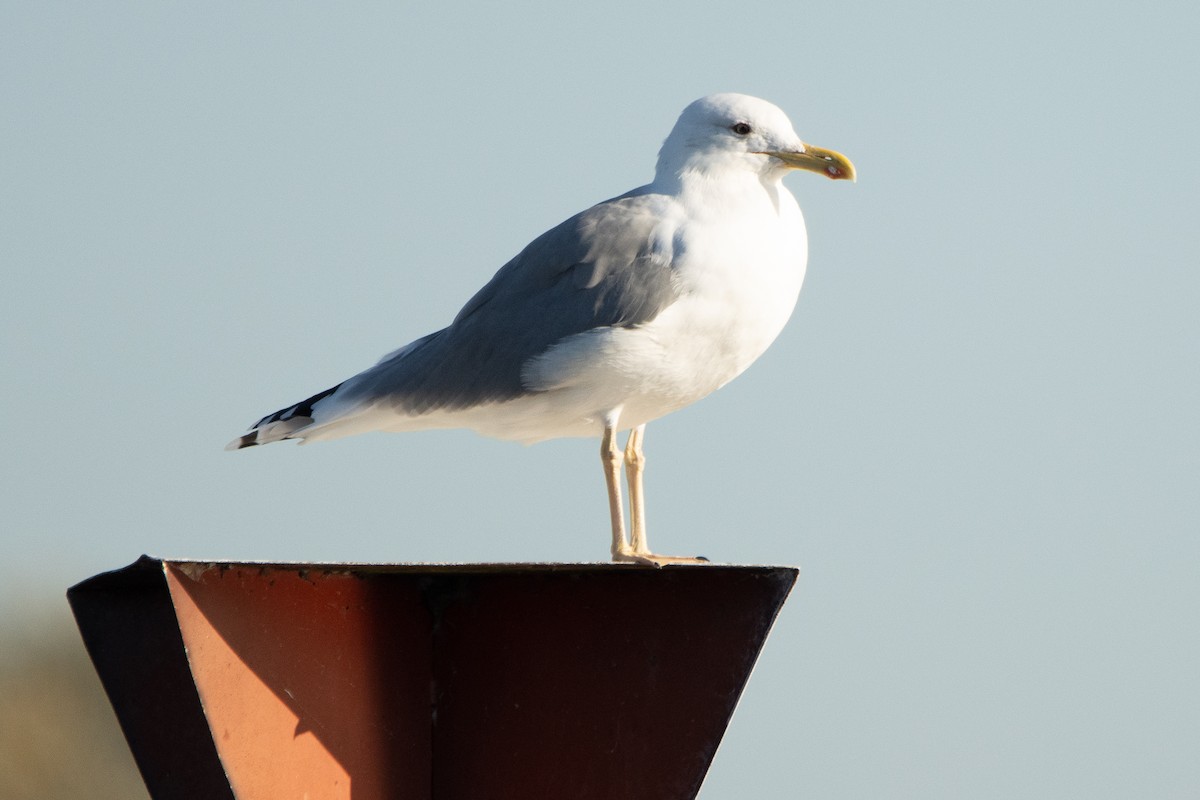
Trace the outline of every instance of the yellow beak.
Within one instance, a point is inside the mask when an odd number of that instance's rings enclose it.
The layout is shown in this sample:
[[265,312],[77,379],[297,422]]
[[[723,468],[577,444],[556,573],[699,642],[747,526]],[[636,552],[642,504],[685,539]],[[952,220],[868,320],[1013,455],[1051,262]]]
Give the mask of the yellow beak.
[[817,172],[835,180],[845,179],[856,182],[856,171],[850,160],[840,153],[806,144],[804,151],[766,151],[762,153],[778,159],[791,168]]

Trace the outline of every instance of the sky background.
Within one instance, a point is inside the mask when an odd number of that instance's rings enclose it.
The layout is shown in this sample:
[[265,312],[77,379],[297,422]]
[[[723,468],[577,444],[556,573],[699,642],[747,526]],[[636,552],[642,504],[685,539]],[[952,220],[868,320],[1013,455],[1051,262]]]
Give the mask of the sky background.
[[799,173],[787,178],[809,220],[810,270],[795,316],[770,352],[719,394],[648,427],[648,513],[654,549],[732,562],[800,565],[802,570],[709,774],[702,798],[1195,798],[1200,796],[1200,200],[1200,14],[1193,3],[1025,3],[653,4],[615,1],[601,4],[314,4],[0,3],[0,553],[7,567],[0,594],[4,624],[65,611],[66,587],[139,556],[330,561],[596,561],[608,558],[607,507],[595,440],[566,440],[525,447],[458,432],[370,435],[298,449],[287,444],[230,454],[221,447],[258,417],[338,382],[404,343],[445,325],[469,296],[530,239],[584,207],[650,180],[659,145],[685,104],[712,91],[745,91],[781,105],[804,140],[848,154],[860,172],[856,186]]

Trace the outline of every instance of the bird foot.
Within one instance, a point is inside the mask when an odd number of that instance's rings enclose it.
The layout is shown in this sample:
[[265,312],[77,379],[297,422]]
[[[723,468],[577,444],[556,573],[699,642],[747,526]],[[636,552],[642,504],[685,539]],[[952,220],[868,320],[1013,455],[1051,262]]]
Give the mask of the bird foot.
[[708,564],[708,559],[702,556],[688,557],[661,555],[650,553],[638,553],[631,551],[619,551],[612,554],[613,563],[628,563],[659,567],[671,564]]

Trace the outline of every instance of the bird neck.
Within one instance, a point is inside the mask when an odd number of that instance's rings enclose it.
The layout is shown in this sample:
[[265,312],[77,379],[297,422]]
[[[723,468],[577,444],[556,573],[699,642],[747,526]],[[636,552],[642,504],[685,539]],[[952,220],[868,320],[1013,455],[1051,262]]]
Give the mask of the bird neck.
[[778,213],[781,207],[781,192],[787,192],[782,185],[782,171],[762,173],[731,165],[720,168],[696,168],[685,165],[681,170],[656,174],[655,187],[658,191],[675,196],[681,203],[692,209],[702,209],[713,215],[724,215],[757,208],[766,202]]

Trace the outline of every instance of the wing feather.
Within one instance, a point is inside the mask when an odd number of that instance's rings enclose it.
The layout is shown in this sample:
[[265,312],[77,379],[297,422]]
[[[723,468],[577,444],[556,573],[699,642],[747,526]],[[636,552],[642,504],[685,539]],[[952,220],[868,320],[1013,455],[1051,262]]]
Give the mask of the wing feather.
[[506,265],[464,306],[450,326],[421,339],[345,383],[338,392],[348,401],[390,403],[413,415],[437,409],[451,410],[511,399],[529,391],[521,379],[523,365],[566,337],[597,328],[634,326],[651,320],[677,298],[669,261],[660,251],[665,203],[673,202],[661,196],[634,192],[594,206],[538,237]]

